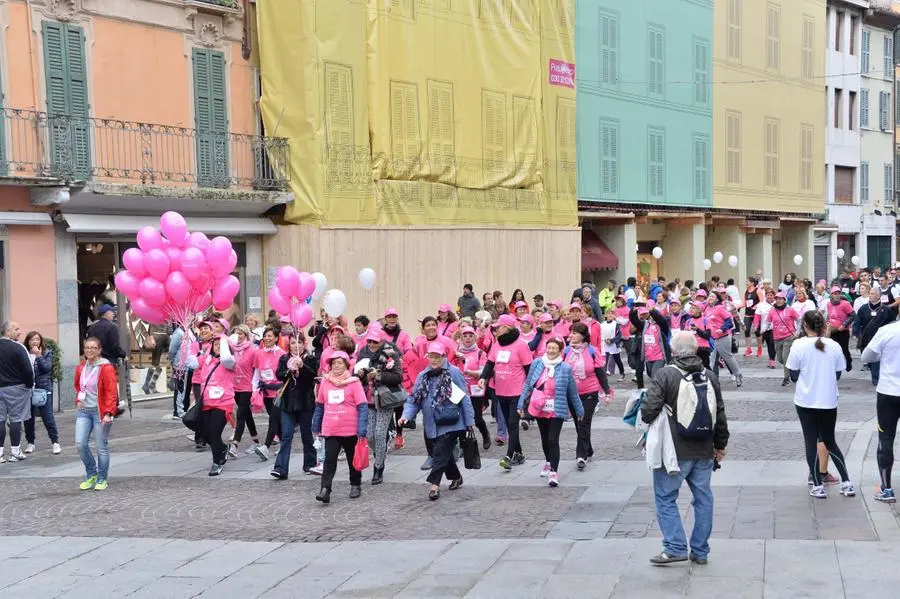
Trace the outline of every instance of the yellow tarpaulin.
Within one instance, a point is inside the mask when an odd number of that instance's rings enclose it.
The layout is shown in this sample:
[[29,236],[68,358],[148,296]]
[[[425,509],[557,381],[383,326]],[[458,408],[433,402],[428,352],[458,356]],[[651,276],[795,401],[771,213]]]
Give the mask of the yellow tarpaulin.
[[262,107],[267,133],[291,139],[292,184],[296,199],[286,212],[288,221],[327,224],[444,225],[449,224],[576,225],[574,43],[574,1],[568,0],[295,0],[261,0],[257,4],[263,90]]

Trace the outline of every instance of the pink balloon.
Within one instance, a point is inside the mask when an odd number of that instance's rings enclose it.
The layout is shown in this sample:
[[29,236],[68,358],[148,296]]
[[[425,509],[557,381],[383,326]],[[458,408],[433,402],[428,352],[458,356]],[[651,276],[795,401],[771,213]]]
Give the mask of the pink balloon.
[[215,281],[209,272],[205,272],[191,282],[197,292],[201,294],[212,291]]
[[167,211],[160,218],[160,230],[170,242],[175,242],[183,244],[187,231],[187,225],[184,218],[178,213],[173,211]]
[[238,263],[238,258],[235,250],[232,249],[228,259],[229,269],[229,273],[234,271]]
[[130,248],[124,252],[122,259],[124,265],[133,275],[139,279],[144,277],[147,274],[145,266],[145,255],[139,248]]
[[180,271],[173,271],[168,276],[165,283],[166,290],[169,296],[175,303],[182,304],[189,299],[192,289],[191,281]]
[[148,277],[142,280],[139,285],[139,290],[140,298],[144,299],[147,304],[151,306],[158,307],[164,305],[167,299],[166,288],[160,281]]
[[137,234],[137,241],[138,245],[145,253],[151,250],[163,247],[163,240],[158,230],[150,226],[147,226],[140,229]]
[[170,272],[179,271],[181,270],[181,258],[182,250],[175,247],[168,247],[165,251],[170,263]]
[[165,323],[166,319],[162,311],[150,305],[142,298],[139,298],[131,302],[131,310],[142,320],[151,324],[160,324]]
[[139,285],[142,280],[129,270],[120,270],[115,276],[115,281],[116,289],[130,299],[137,298],[139,293]]
[[187,247],[181,254],[181,269],[184,274],[189,280],[194,281],[207,271],[207,263],[203,251],[195,247]]
[[291,309],[291,321],[293,325],[299,328],[302,328],[306,326],[311,322],[313,315],[310,306],[304,303],[295,303]]
[[277,287],[272,287],[268,293],[268,298],[271,308],[280,314],[286,315],[290,314],[291,306],[290,300],[284,297],[278,289]]
[[240,288],[239,280],[233,274],[217,281],[213,291],[213,300],[214,306],[227,304],[226,308],[216,308],[219,309],[225,309],[231,305]]
[[301,300],[304,300],[312,295],[315,290],[316,282],[312,275],[306,272],[299,272],[299,281],[297,297]]
[[300,281],[298,272],[293,266],[284,266],[278,272],[275,283],[279,291],[284,298],[290,298],[299,295],[299,285]]
[[195,247],[199,249],[205,253],[209,245],[210,241],[204,233],[200,232],[192,232],[189,237],[189,245]]
[[165,239],[170,242],[171,247],[182,249],[190,245],[190,238],[189,234],[185,233],[183,237],[179,239],[178,238],[172,239]]
[[231,269],[229,263],[229,259],[232,249],[231,243],[227,238],[219,236],[210,241],[209,246],[206,251],[206,259],[212,273],[215,277],[223,277],[230,273]]
[[161,282],[165,281],[170,269],[169,259],[165,251],[161,249],[153,249],[145,254],[145,266],[149,276]]
[[193,312],[202,312],[209,308],[212,303],[212,294],[207,291],[201,295],[195,300],[193,308]]

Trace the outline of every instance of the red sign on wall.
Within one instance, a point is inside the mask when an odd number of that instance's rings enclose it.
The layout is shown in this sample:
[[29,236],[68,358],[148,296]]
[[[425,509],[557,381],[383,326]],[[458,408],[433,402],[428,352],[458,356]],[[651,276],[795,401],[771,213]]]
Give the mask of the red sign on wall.
[[550,59],[549,64],[549,85],[566,87],[575,89],[575,65],[572,63],[568,63],[560,60]]

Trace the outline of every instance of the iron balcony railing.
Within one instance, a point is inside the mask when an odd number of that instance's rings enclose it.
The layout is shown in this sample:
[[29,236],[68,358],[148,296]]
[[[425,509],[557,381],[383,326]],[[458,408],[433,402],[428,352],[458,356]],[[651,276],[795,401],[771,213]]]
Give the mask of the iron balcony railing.
[[232,188],[279,191],[287,189],[290,179],[288,139],[217,131],[204,131],[175,126],[97,118],[75,117],[14,108],[3,108],[0,120],[0,176],[8,177],[57,179],[68,183],[93,180],[130,184],[192,186],[207,188]]

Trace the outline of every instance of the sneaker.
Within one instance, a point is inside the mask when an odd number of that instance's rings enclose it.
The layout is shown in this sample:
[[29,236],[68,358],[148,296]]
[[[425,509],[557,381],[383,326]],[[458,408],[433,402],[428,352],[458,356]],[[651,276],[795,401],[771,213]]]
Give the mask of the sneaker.
[[88,490],[92,489],[97,481],[97,477],[98,476],[94,475],[85,480],[80,483],[79,488],[82,490]]
[[256,453],[256,448],[260,445],[257,443],[253,443],[246,451],[245,449],[245,454],[250,455]]
[[881,502],[888,503],[895,503],[896,499],[894,493],[892,489],[883,489],[874,495],[874,499]]
[[395,439],[394,445],[394,449],[397,450],[403,449],[405,445],[405,441],[403,436],[396,436]]
[[776,364],[775,360],[769,360],[768,367],[770,369],[774,369],[776,368]]
[[747,347],[744,353],[745,358],[746,357],[748,357],[752,356],[752,349],[749,347]]
[[16,452],[11,454],[8,459],[9,462],[17,462],[26,460],[26,455],[20,450]]
[[521,425],[521,429],[524,431],[528,431],[530,426],[530,425],[528,421],[524,419],[520,420]]
[[761,357],[762,355],[762,347],[759,347],[757,350],[757,357]]
[[108,487],[108,483],[105,479],[101,481],[97,481],[95,485],[94,486],[94,490],[101,491],[106,490]]
[[699,557],[695,555],[692,553],[690,556],[690,561],[695,564],[700,565],[707,565],[708,563],[708,558],[704,557]]
[[52,446],[52,454],[54,455],[58,455],[62,452],[61,447],[59,443],[53,443]]
[[35,445],[32,443],[28,443],[24,452],[24,453],[29,454],[33,453],[35,450]]
[[579,470],[584,470],[586,466],[586,460],[583,458],[577,458],[576,463],[576,468]]
[[6,463],[8,460],[8,456],[4,453],[0,452],[0,463]]
[[506,439],[502,437],[499,436],[495,438],[495,444],[499,446],[501,446],[505,445],[506,441]]
[[743,384],[743,378],[742,374],[738,374],[737,376],[736,374],[736,386],[740,388]]
[[515,452],[511,460],[511,464],[514,466],[523,465],[527,461],[523,453]]
[[833,485],[841,482],[839,479],[830,473],[826,473],[820,477],[823,484]]
[[542,466],[540,473],[541,478],[542,477],[548,477],[551,472],[550,462],[545,462]]
[[307,472],[307,474],[312,475],[316,475],[321,476],[323,473],[323,464],[321,463],[317,463],[314,467],[310,468]]
[[550,472],[549,476],[548,477],[548,485],[551,487],[557,487],[559,483],[558,478],[558,473],[556,472]]
[[507,456],[503,456],[499,461],[499,464],[500,468],[506,471],[510,471],[512,468],[510,461],[510,460]]
[[207,475],[211,477],[217,476],[221,474],[223,470],[223,466],[215,463],[213,463]]
[[432,464],[433,462],[431,457],[427,457],[420,468],[420,470],[431,470],[432,468]]
[[628,375],[623,374],[621,376],[620,374],[619,380],[620,382],[624,382],[626,380],[627,376]]
[[254,446],[254,453],[259,457],[261,461],[267,461],[269,458],[269,454],[268,450],[265,446],[259,445]]
[[822,484],[818,486],[812,486],[809,492],[810,497],[819,498],[823,499],[828,497],[824,486]]
[[684,562],[688,561],[688,555],[680,556],[676,556],[670,555],[664,551],[663,552],[649,559],[652,565],[667,565],[673,563]]
[[845,482],[841,483],[840,494],[846,497],[852,497],[856,496],[856,491],[854,485],[849,480]]
[[238,456],[237,452],[238,448],[236,444],[232,443],[229,447],[227,454],[228,459],[236,459]]

